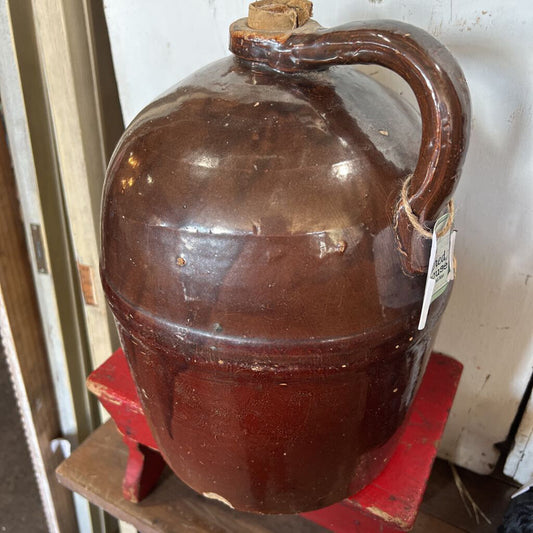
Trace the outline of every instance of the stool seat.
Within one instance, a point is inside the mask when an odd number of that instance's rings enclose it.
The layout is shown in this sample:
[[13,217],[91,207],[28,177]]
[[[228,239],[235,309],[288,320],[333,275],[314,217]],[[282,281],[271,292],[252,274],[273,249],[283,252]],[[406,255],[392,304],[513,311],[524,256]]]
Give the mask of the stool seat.
[[[462,365],[451,357],[438,353],[433,353],[409,414],[405,431],[389,463],[381,474],[369,485],[353,496],[326,508],[301,514],[305,519],[338,533],[358,531],[377,532],[390,532],[409,531],[413,527],[436,453],[455,395],[462,371]],[[124,498],[132,502],[139,502],[148,495],[157,482],[165,464],[159,452],[144,415],[124,353],[120,348],[103,364],[91,373],[87,381],[88,389],[95,394],[113,419],[129,449],[129,456],[122,487]]]

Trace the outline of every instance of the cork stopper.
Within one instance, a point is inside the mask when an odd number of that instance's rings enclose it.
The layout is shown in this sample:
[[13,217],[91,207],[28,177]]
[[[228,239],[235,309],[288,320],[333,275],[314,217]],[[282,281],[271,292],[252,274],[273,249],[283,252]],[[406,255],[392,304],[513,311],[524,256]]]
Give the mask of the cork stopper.
[[248,27],[256,30],[273,31],[283,31],[292,30],[301,26],[307,22],[311,16],[313,4],[307,0],[259,0],[250,4],[247,23]]

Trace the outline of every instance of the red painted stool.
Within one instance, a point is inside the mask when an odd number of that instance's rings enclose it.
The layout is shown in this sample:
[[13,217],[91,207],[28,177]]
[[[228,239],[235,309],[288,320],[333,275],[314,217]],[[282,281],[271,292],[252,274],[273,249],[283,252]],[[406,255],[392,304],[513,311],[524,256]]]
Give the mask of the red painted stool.
[[[386,468],[375,481],[353,496],[326,508],[301,514],[307,519],[338,533],[358,531],[383,532],[409,531],[413,527],[431,469],[456,391],[462,371],[462,365],[450,357],[433,352],[424,377],[411,409],[404,434],[394,454]],[[114,420],[129,449],[129,456],[123,483],[123,493],[125,498],[133,502],[139,502],[149,493],[156,483],[165,465],[146,421],[123,351],[119,349],[103,364],[90,375],[87,381],[88,387],[98,398]]]

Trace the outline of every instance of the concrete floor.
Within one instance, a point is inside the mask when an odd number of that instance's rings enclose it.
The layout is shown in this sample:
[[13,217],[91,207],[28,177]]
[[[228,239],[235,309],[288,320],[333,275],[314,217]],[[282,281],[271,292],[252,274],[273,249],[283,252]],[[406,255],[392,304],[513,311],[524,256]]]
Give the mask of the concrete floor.
[[4,354],[0,347],[0,531],[16,533],[45,533],[47,529],[45,520],[25,438]]

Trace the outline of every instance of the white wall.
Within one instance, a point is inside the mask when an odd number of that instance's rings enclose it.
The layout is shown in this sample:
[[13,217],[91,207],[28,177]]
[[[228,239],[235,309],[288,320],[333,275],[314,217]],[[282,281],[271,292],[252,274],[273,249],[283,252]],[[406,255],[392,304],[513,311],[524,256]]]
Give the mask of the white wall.
[[[420,26],[442,41],[454,54],[463,68],[472,93],[473,125],[470,147],[461,184],[456,195],[458,236],[457,243],[458,275],[454,292],[437,340],[436,348],[457,358],[465,365],[464,375],[441,447],[441,455],[481,473],[489,472],[499,456],[493,444],[505,439],[533,367],[533,148],[533,132],[531,126],[533,99],[533,5],[515,0],[472,0],[468,2],[408,0],[400,2],[389,0],[315,0],[314,18],[326,27],[358,19],[394,18]],[[151,0],[104,0],[120,95],[126,124],[153,98],[199,67],[226,54],[229,22],[246,15],[248,2],[241,0]],[[410,96],[394,76],[379,71],[377,77]],[[523,469],[533,472],[533,465],[522,465]]]

